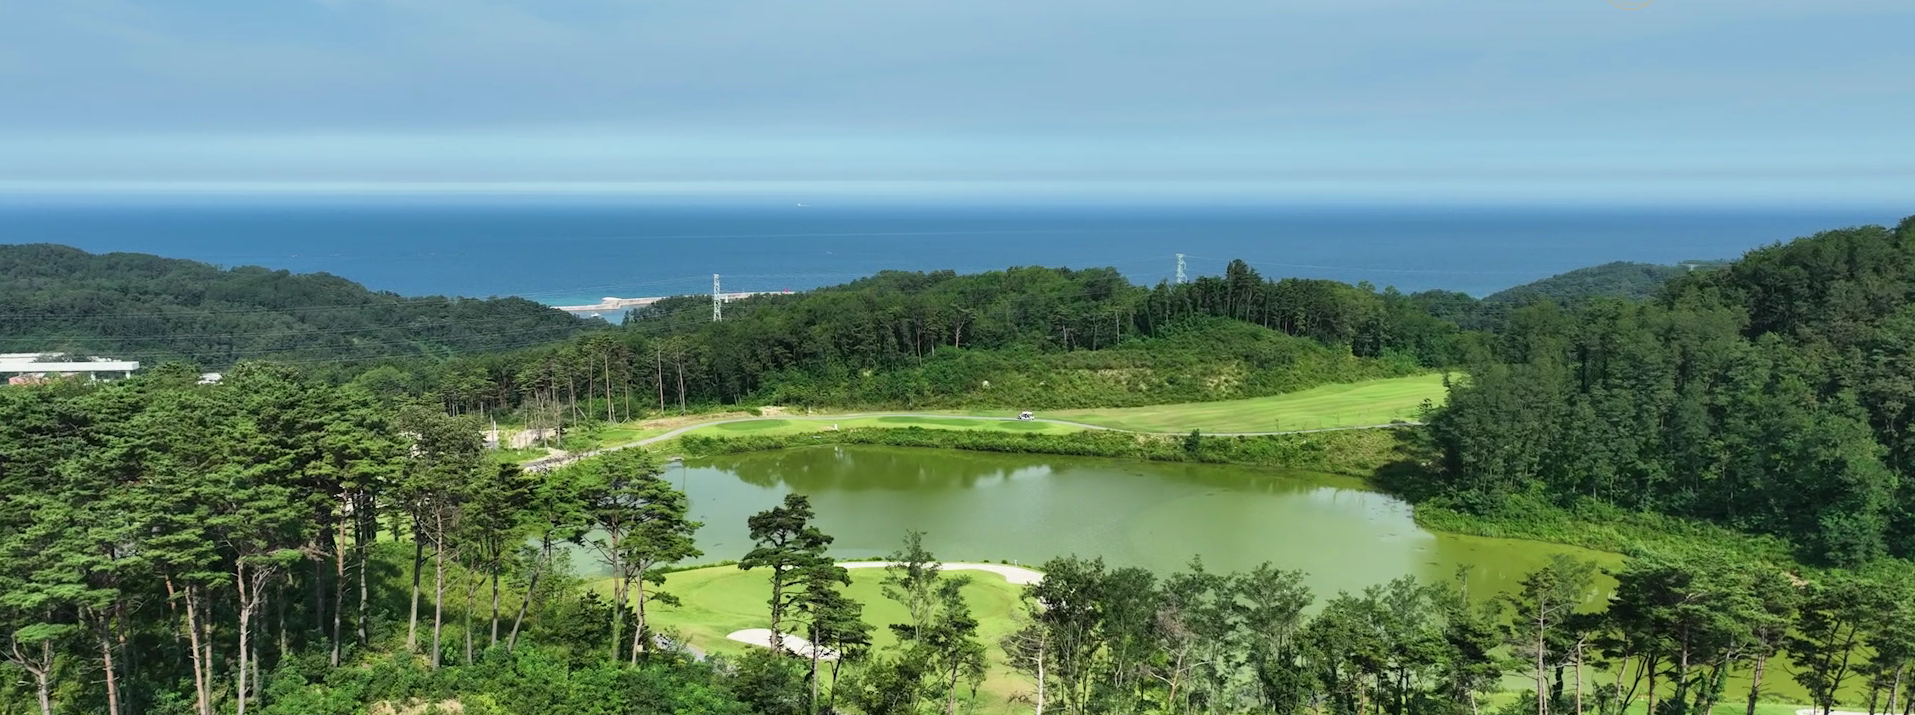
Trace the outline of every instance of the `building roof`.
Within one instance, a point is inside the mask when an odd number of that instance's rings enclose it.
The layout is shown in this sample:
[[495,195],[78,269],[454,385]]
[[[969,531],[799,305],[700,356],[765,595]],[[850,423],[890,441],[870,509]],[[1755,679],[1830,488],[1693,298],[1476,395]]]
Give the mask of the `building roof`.
[[68,373],[113,372],[131,372],[139,369],[140,363],[136,361],[119,361],[105,360],[82,362],[34,362],[26,360],[12,360],[0,359],[0,373],[41,373],[45,372]]

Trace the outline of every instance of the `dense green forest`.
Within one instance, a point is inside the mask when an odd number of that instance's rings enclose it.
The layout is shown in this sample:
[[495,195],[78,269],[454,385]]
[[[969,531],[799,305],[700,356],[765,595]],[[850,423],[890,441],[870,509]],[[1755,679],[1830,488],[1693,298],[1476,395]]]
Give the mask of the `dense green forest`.
[[1671,281],[1697,268],[1697,264],[1669,265],[1629,262],[1613,262],[1606,264],[1579,269],[1500,291],[1485,297],[1482,303],[1517,307],[1546,300],[1566,307],[1575,306],[1595,298],[1647,299],[1656,295]]
[[520,298],[471,299],[401,296],[370,291],[353,282],[327,274],[296,274],[252,266],[224,270],[206,263],[131,253],[92,254],[60,245],[0,245],[0,353],[63,352],[157,363],[178,358],[215,370],[249,358],[298,363],[349,363],[396,356],[439,357],[554,342],[590,329],[594,324]]
[[[533,476],[483,458],[477,420],[313,380],[278,366],[242,364],[221,384],[199,385],[193,371],[169,368],[116,384],[55,383],[0,391],[0,679],[0,713],[345,715],[372,712],[586,715],[863,713],[869,715],[971,712],[987,662],[1003,662],[1029,677],[1028,703],[1050,713],[1477,714],[1511,675],[1530,690],[1497,712],[1615,714],[1640,703],[1655,713],[1705,713],[1716,703],[1755,701],[1772,656],[1788,661],[1765,677],[1792,679],[1822,704],[1864,701],[1906,711],[1905,670],[1915,659],[1915,580],[1893,571],[1793,575],[1778,566],[1705,551],[1640,555],[1613,572],[1614,595],[1605,606],[1588,602],[1600,576],[1593,564],[1559,557],[1506,595],[1470,593],[1468,572],[1436,584],[1407,579],[1318,601],[1300,574],[1266,567],[1228,575],[1192,567],[1164,576],[1070,556],[1046,563],[1042,582],[1025,589],[1019,623],[1002,642],[984,642],[961,590],[968,576],[944,571],[910,533],[884,573],[885,594],[905,607],[907,622],[868,624],[802,495],[748,519],[752,549],[736,567],[764,577],[767,626],[832,647],[842,663],[758,650],[739,658],[703,657],[652,626],[646,614],[676,603],[659,585],[672,567],[701,557],[685,498],[642,450],[619,451]],[[872,646],[876,626],[896,633],[894,645]]]
[[1430,435],[1439,454],[1439,492],[1444,504],[1482,514],[1595,504],[1702,519],[1793,540],[1805,558],[1839,564],[1863,563],[1884,555],[1915,556],[1915,445],[1909,428],[1915,407],[1915,217],[1893,229],[1869,226],[1832,231],[1760,249],[1721,269],[1695,272],[1673,282],[1651,301],[1601,300],[1570,312],[1546,303],[1514,311],[1501,333],[1466,368],[1471,378],[1434,417]]
[[[1547,299],[1496,312],[1465,296],[1261,277],[1239,262],[1225,276],[1143,288],[1105,270],[1018,269],[974,275],[891,273],[814,293],[740,301],[714,324],[696,299],[673,300],[552,347],[378,366],[240,364],[223,384],[197,385],[197,371],[173,364],[116,384],[60,383],[0,390],[0,664],[0,713],[416,713],[436,704],[470,713],[921,713],[963,708],[987,658],[1004,658],[1045,688],[1030,695],[1065,713],[1482,713],[1504,675],[1524,677],[1531,691],[1507,712],[1692,713],[1757,696],[1764,678],[1793,680],[1817,702],[1908,712],[1907,666],[1915,661],[1915,581],[1906,570],[1915,531],[1915,217],[1895,227],[1856,226],[1765,248],[1713,270],[1686,271],[1650,298]],[[1388,483],[1427,507],[1509,520],[1595,508],[1690,518],[1791,541],[1801,559],[1843,569],[1816,573],[1706,548],[1635,555],[1612,576],[1615,596],[1592,610],[1593,566],[1564,560],[1528,576],[1519,592],[1490,599],[1455,583],[1401,582],[1317,602],[1294,573],[1156,574],[1061,558],[1028,594],[1024,629],[1002,643],[983,643],[955,591],[962,579],[925,568],[893,569],[890,592],[919,606],[898,646],[868,648],[865,624],[801,498],[751,519],[755,549],[742,566],[766,573],[768,624],[837,647],[847,662],[829,669],[796,657],[699,658],[647,624],[646,608],[671,607],[660,576],[700,556],[683,499],[642,450],[615,452],[534,476],[491,462],[481,448],[479,410],[574,422],[725,403],[1110,405],[1241,396],[1439,366],[1460,366],[1468,376],[1403,446],[1413,470]],[[1133,448],[1152,459],[1231,459],[1195,436]],[[1266,439],[1227,446],[1286,461],[1297,445]],[[846,432],[842,440],[909,444],[893,433]],[[965,447],[966,434],[915,435],[927,444]],[[907,546],[897,557],[924,566],[932,558]]]
[[309,380],[282,367],[243,363],[218,385],[198,385],[195,372],[171,368],[112,385],[60,383],[0,391],[0,681],[0,713],[270,713],[328,715],[374,712],[555,713],[794,713],[796,665],[769,657],[726,664],[695,662],[668,639],[643,638],[645,597],[607,600],[603,581],[618,595],[673,562],[697,557],[684,497],[663,480],[649,456],[636,451],[534,477],[486,458],[476,421]]
[[978,274],[892,272],[796,295],[762,296],[728,305],[726,320],[713,324],[703,297],[675,298],[634,313],[618,328],[576,319],[520,299],[400,298],[324,274],[296,275],[254,267],[223,270],[206,264],[135,254],[92,255],[62,246],[0,246],[0,349],[104,354],[154,363],[178,358],[215,370],[248,358],[304,365],[342,381],[355,379],[384,393],[435,394],[453,411],[517,412],[530,421],[573,423],[728,404],[858,407],[862,406],[1047,408],[1138,405],[1268,395],[1319,385],[1459,364],[1522,300],[1639,293],[1645,273],[1599,266],[1478,300],[1457,292],[1413,293],[1313,279],[1266,279],[1242,261],[1186,284],[1134,285],[1112,269],[1015,268]]
[[436,395],[452,412],[519,410],[530,421],[623,420],[635,415],[727,404],[778,404],[802,407],[934,407],[979,406],[1033,408],[1142,405],[1268,395],[1334,382],[1399,375],[1460,361],[1470,338],[1453,322],[1432,314],[1427,301],[1451,302],[1452,294],[1417,296],[1330,281],[1264,278],[1239,260],[1222,276],[1147,288],[1131,284],[1113,269],[1020,268],[976,274],[888,272],[847,284],[794,295],[762,296],[728,305],[723,322],[711,322],[708,302],[692,297],[669,300],[630,315],[619,330],[589,334],[561,345],[420,364],[383,365],[352,377],[381,392]]
[[[5,262],[12,304],[116,299],[63,313],[90,325],[122,320],[162,344],[189,341],[196,334],[130,308],[156,292],[207,320],[320,321],[407,326],[407,311],[520,311],[565,341],[505,352],[461,352],[452,338],[413,361],[332,360],[305,367],[385,398],[426,397],[454,414],[485,412],[540,426],[568,426],[727,405],[1045,408],[1142,405],[1276,394],[1321,384],[1456,367],[1471,375],[1427,432],[1433,477],[1414,486],[1431,506],[1480,515],[1597,506],[1694,518],[1791,540],[1807,559],[1849,564],[1915,552],[1910,394],[1910,228],[1906,221],[1897,229],[1860,226],[1761,249],[1735,262],[1682,270],[1650,299],[1629,299],[1662,274],[1627,263],[1595,267],[1483,300],[1438,291],[1410,294],[1321,280],[1267,279],[1242,262],[1184,284],[1133,285],[1112,269],[1019,268],[975,274],[893,272],[801,294],[764,296],[731,304],[722,322],[712,322],[701,297],[671,299],[630,315],[622,326],[596,328],[525,302],[409,300],[375,296],[331,276],[294,276],[129,255],[94,256],[51,246],[9,247],[10,255],[42,257]],[[328,332],[304,325],[287,331],[315,351],[375,349],[359,326]],[[8,340],[27,340],[50,313],[7,313]],[[298,311],[329,288],[353,297],[337,310]],[[256,288],[245,309],[210,309],[237,299],[216,296]],[[420,346],[431,331],[394,327]]]
[[1484,351],[1515,309],[1534,301],[1632,295],[1645,290],[1642,269],[1580,271],[1481,301],[1460,292],[1430,291],[1412,294],[1326,280],[1266,277],[1237,260],[1220,276],[1203,276],[1183,284],[1133,285],[1113,269],[1014,268],[977,274],[890,272],[801,294],[762,296],[728,305],[723,322],[710,322],[708,301],[695,297],[674,298],[630,314],[619,329],[509,354],[468,356],[428,365],[395,365],[358,376],[381,390],[436,395],[453,411],[523,411],[536,421],[623,420],[632,415],[728,404],[775,404],[805,407],[987,407],[1022,408],[1113,407],[1216,400],[1284,393],[1318,385],[1455,366]]

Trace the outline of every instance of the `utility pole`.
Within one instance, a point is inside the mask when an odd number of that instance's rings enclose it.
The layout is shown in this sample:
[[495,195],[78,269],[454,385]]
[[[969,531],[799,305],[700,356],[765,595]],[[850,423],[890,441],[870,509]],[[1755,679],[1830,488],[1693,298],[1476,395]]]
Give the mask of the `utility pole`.
[[712,321],[717,322],[722,321],[722,297],[720,285],[720,278],[719,274],[713,274],[712,303]]
[[1185,254],[1180,253],[1176,255],[1176,284],[1182,284],[1187,283],[1186,269],[1185,264]]

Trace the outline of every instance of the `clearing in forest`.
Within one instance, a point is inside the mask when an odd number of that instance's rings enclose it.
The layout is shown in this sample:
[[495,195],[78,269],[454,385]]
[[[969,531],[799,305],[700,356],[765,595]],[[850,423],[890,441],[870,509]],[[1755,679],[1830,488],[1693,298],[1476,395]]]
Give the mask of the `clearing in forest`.
[[807,434],[825,430],[869,427],[945,429],[1057,434],[1077,432],[1089,426],[1144,433],[1182,434],[1194,429],[1213,434],[1289,432],[1389,424],[1394,421],[1417,419],[1422,403],[1442,404],[1447,394],[1442,375],[1430,374],[1327,385],[1288,394],[1235,400],[1126,408],[1037,411],[1033,421],[1015,421],[1016,410],[968,410],[957,413],[917,413],[750,417],[737,413],[674,418],[676,430],[654,422],[623,425],[600,435],[600,446],[611,447],[642,440],[652,441],[694,431],[729,436]]
[[1439,406],[1447,398],[1442,374],[1420,375],[1327,385],[1293,393],[1248,399],[1129,408],[1040,411],[1038,417],[1079,422],[1092,425],[1140,432],[1181,433],[1196,429],[1208,433],[1247,433],[1302,430],[1385,424],[1398,420],[1415,420],[1424,400]]

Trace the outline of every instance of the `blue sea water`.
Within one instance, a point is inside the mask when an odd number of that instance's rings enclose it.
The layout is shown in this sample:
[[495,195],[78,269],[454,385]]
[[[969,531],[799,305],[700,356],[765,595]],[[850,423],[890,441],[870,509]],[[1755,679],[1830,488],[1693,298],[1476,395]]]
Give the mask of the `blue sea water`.
[[1889,210],[1399,207],[871,205],[668,205],[556,200],[246,200],[37,201],[17,198],[0,202],[0,243],[61,243],[96,252],[136,251],[217,263],[333,273],[378,289],[409,295],[519,295],[556,305],[594,302],[604,296],[635,297],[709,292],[714,272],[727,291],[800,290],[843,282],[884,269],[981,271],[1015,265],[1115,267],[1139,283],[1170,279],[1180,252],[1191,275],[1220,273],[1230,258],[1243,258],[1267,276],[1317,277],[1417,290],[1441,288],[1479,295],[1584,266],[1619,260],[1658,262],[1735,257],[1755,247],[1832,228],[1898,220]]

